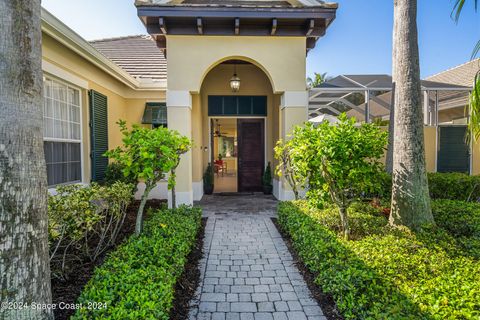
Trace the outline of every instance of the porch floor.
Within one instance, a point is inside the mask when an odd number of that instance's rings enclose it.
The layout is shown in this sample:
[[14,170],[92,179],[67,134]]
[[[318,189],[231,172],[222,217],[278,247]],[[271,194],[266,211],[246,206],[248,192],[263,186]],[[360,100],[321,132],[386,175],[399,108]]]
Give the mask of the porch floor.
[[204,256],[200,262],[201,280],[195,296],[191,303],[190,319],[230,319],[247,320],[269,319],[302,320],[326,319],[316,301],[312,299],[308,288],[294,263],[285,243],[271,220],[276,214],[277,201],[271,196],[257,194],[250,196],[205,196],[199,204],[208,218],[205,235],[204,248]]

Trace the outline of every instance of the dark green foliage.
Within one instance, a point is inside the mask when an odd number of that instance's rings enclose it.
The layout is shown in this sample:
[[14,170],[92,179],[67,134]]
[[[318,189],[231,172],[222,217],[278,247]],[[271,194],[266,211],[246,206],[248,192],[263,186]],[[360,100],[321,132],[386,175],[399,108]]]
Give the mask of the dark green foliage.
[[472,176],[461,173],[428,173],[430,194],[432,199],[444,199],[468,201],[476,201],[480,200],[480,176]]
[[432,210],[437,224],[449,234],[455,238],[455,242],[459,247],[463,254],[470,255],[480,260],[480,204],[460,201],[446,200],[437,200],[432,202]]
[[271,164],[269,161],[268,164],[263,175],[262,180],[264,186],[272,186],[272,177]]
[[204,174],[203,178],[203,182],[205,186],[213,186],[214,182],[214,174],[213,167],[211,163],[209,163]]
[[[320,285],[324,291],[332,295],[340,311],[346,319],[478,319],[480,315],[480,264],[477,258],[470,256],[455,246],[455,239],[441,228],[452,228],[449,219],[438,213],[435,218],[440,228],[431,227],[418,233],[413,233],[406,229],[394,229],[388,226],[388,221],[366,205],[362,204],[353,204],[349,212],[352,223],[352,241],[346,241],[340,235],[338,214],[329,208],[323,210],[312,209],[303,202],[286,202],[279,205],[279,222],[284,230],[292,239],[294,246],[302,260],[316,276],[315,282]],[[440,207],[448,205],[440,203]]]
[[124,172],[125,168],[122,164],[114,162],[111,162],[107,167],[105,175],[105,179],[104,181],[106,185],[112,185],[116,182],[121,182],[134,185],[135,186],[137,185],[137,181],[135,177],[129,176],[125,176],[123,172]]
[[201,224],[201,209],[182,206],[175,210],[164,210],[153,213],[151,219],[147,221],[144,231],[139,237],[133,236],[110,255],[102,266],[96,269],[93,277],[77,301],[85,306],[92,302],[107,302],[107,308],[93,309],[82,308],[71,319],[151,319],[168,320],[174,297],[174,287],[179,277],[183,272],[187,257],[194,243]]
[[[431,199],[445,199],[467,201],[480,201],[480,176],[473,176],[462,173],[428,173],[429,189]],[[385,199],[390,199],[391,195],[391,187],[392,181],[391,176],[387,173],[383,172],[376,177],[381,181],[382,187],[382,191],[372,195]]]

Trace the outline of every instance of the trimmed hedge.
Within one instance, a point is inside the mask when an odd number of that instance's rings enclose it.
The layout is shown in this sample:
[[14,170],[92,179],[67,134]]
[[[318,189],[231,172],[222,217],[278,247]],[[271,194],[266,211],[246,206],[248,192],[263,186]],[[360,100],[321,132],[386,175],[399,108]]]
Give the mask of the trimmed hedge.
[[[445,199],[467,201],[476,202],[480,202],[480,176],[473,176],[462,173],[428,173],[429,189],[431,199]],[[391,191],[392,179],[390,174],[382,173],[378,178],[382,185],[381,192],[375,196],[385,199],[390,199],[391,195]]]
[[[431,227],[415,235],[408,230],[391,229],[387,224],[387,220],[371,210],[367,210],[362,206],[352,208],[352,237],[356,240],[346,241],[339,235],[336,228],[338,212],[332,209],[311,209],[303,202],[286,202],[279,205],[279,222],[283,230],[291,237],[294,247],[305,264],[316,276],[315,281],[327,293],[332,295],[340,311],[346,319],[479,319],[480,312],[480,262],[466,253],[457,255],[459,248],[449,250],[450,246],[455,247],[455,239],[443,229]],[[450,226],[449,219],[440,219],[439,225]]]
[[432,199],[445,199],[467,201],[480,201],[480,176],[473,176],[461,173],[428,173],[430,195]]
[[[182,206],[176,210],[163,210],[153,213],[151,218],[146,222],[144,232],[139,237],[133,236],[112,253],[108,257],[104,264],[96,269],[94,275],[85,288],[78,301],[83,307],[70,319],[155,319],[168,320],[174,297],[174,288],[178,278],[183,272],[187,257],[196,240],[196,236],[201,226],[201,209]],[[107,303],[98,307],[95,303]]]

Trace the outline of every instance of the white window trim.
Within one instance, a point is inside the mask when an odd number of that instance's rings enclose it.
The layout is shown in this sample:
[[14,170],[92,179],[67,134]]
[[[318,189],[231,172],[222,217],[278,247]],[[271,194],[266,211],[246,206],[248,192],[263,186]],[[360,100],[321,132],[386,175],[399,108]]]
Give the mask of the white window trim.
[[[56,194],[56,187],[58,186],[74,184],[79,184],[83,185],[87,184],[84,178],[85,176],[84,146],[83,131],[83,114],[85,105],[83,99],[84,89],[74,84],[68,82],[53,75],[44,74],[44,81],[47,80],[55,81],[79,92],[80,123],[80,140],[72,139],[60,139],[48,137],[48,138],[43,137],[43,141],[59,142],[63,142],[80,143],[80,164],[81,168],[80,177],[81,177],[79,181],[69,182],[47,187],[50,194]],[[45,100],[45,92],[43,98]]]

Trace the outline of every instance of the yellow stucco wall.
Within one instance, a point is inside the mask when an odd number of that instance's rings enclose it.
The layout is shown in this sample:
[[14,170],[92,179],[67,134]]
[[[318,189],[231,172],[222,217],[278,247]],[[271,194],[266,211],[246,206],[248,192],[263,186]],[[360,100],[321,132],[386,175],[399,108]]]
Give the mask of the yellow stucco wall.
[[[428,172],[435,172],[436,150],[436,127],[430,127],[424,126],[424,131],[425,155],[427,173]],[[381,163],[386,164],[386,158],[387,150],[385,150],[384,154],[380,160]],[[388,131],[388,127],[381,127],[381,131]]]
[[271,80],[274,92],[280,92],[288,90],[306,90],[305,76],[306,62],[305,54],[306,41],[304,37],[256,37],[216,36],[201,37],[195,36],[167,36],[168,52],[167,58],[168,62],[168,90],[185,90],[198,93],[205,77],[216,65],[223,61],[231,59],[243,59],[255,64],[265,72]]
[[435,172],[436,170],[436,157],[437,151],[436,140],[437,128],[435,127],[425,127],[424,130],[425,153],[426,166],[427,172]]
[[[89,182],[91,177],[90,154],[89,106],[88,99],[88,90],[94,90],[106,96],[108,100],[108,114],[109,148],[114,148],[122,143],[122,137],[116,122],[121,119],[126,120],[129,125],[141,122],[146,102],[165,102],[165,91],[147,91],[133,90],[96,66],[87,60],[83,58],[48,35],[43,34],[42,43],[42,59],[63,71],[85,81],[88,84],[86,88],[80,88],[82,97],[82,117],[83,163],[84,165],[82,169],[83,181]],[[48,74],[47,76],[60,80],[65,81],[61,76]]]
[[208,136],[208,122],[206,123],[203,122],[202,114],[201,97],[199,94],[194,94],[192,97],[192,139],[194,144],[192,150],[192,156],[194,160],[192,164],[193,168],[192,175],[192,180],[197,182],[203,180],[204,163],[207,164],[204,161],[204,155],[208,154],[208,148],[206,151],[204,147],[208,147],[208,137],[206,139],[207,142],[204,141],[204,136],[207,135]]

